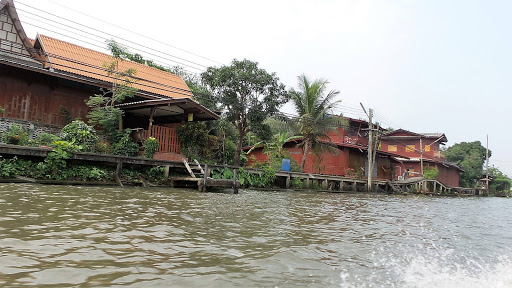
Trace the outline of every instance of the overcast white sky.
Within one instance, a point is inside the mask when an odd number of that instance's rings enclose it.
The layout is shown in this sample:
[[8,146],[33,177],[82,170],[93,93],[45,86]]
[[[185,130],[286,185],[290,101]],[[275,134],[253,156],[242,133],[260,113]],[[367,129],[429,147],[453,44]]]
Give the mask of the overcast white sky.
[[[138,44],[117,40],[134,48],[130,49],[163,64],[174,65],[174,60],[187,64],[187,70],[200,73],[207,66],[229,64],[233,58],[257,61],[267,71],[276,73],[288,87],[295,87],[297,75],[304,73],[311,78],[324,78],[330,80],[330,88],[340,90],[343,103],[339,110],[347,116],[357,118],[362,117],[358,102],[375,109],[378,120],[396,129],[401,128],[417,132],[445,132],[450,146],[458,142],[480,140],[484,146],[488,133],[492,152],[491,163],[512,177],[512,155],[509,151],[510,138],[512,66],[512,16],[512,1],[384,0],[365,1],[291,0],[232,1],[228,0],[206,1],[195,0],[179,1],[116,1],[14,0],[24,27],[30,38],[39,33],[100,50],[105,41],[99,37],[112,38],[104,32],[132,41]],[[96,29],[87,35],[70,28],[88,29],[69,22],[65,19],[82,23]],[[84,13],[120,26],[124,30],[79,13]],[[173,46],[216,61],[214,62],[168,46]],[[43,10],[64,18],[60,19],[35,9]],[[141,35],[169,44],[164,45]],[[285,107],[285,112],[293,112],[290,107]],[[72,26],[66,28],[56,22]],[[161,56],[150,55],[144,51]]]

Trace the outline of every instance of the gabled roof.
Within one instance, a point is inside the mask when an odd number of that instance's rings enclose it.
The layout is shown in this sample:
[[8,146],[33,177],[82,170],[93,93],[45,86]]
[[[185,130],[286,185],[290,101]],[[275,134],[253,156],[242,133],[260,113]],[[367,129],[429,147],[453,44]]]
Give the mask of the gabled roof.
[[44,58],[34,49],[31,40],[27,36],[23,28],[13,2],[12,0],[0,0],[0,16],[1,22],[4,22],[13,26],[15,30],[12,30],[6,33],[12,35],[6,35],[6,39],[0,39],[0,52],[8,52],[1,54],[6,54],[11,57],[25,60],[29,60],[40,65]]
[[[105,82],[113,82],[114,78],[108,75],[107,69],[103,65],[109,65],[113,60],[113,56],[74,44],[43,35],[38,35],[34,47],[42,49],[46,54],[47,62],[51,69],[57,70],[76,75],[83,76]],[[182,78],[172,73],[167,72],[145,65],[127,60],[120,60],[118,71],[121,72],[131,69],[135,70],[134,80],[137,80],[133,85],[134,88],[147,92],[156,96],[161,96],[173,98],[194,98],[192,93]]]
[[426,139],[424,138],[433,139],[437,139],[442,138],[438,141],[442,142],[446,142],[448,141],[445,134],[443,133],[417,133],[402,129],[396,129],[398,130],[391,131],[382,135],[380,139],[419,139],[421,138]]

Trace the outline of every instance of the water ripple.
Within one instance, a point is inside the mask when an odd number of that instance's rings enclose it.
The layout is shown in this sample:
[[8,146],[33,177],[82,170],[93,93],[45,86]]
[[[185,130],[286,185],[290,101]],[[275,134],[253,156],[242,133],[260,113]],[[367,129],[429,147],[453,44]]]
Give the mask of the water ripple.
[[172,189],[110,188],[0,184],[0,286],[95,287],[254,287],[454,287],[507,287],[512,285],[511,267],[512,220],[508,216],[509,199],[487,198],[473,199],[332,194],[241,190],[241,194],[205,193]]

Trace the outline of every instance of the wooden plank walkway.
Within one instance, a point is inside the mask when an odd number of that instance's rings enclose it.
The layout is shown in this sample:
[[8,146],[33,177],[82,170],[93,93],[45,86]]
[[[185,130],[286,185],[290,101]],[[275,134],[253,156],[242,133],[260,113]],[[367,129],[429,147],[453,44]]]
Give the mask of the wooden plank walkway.
[[[109,166],[117,166],[116,173],[118,177],[124,165],[151,166],[160,166],[165,167],[164,182],[177,187],[181,185],[197,187],[200,191],[208,191],[209,187],[216,187],[233,188],[236,194],[241,183],[236,179],[236,172],[240,167],[224,165],[202,165],[194,160],[192,166],[187,162],[159,160],[145,158],[80,152],[73,155],[70,160],[94,164],[101,164]],[[453,193],[460,195],[487,195],[487,191],[480,189],[472,189],[455,187],[448,187],[436,180],[432,180],[419,177],[415,177],[404,180],[396,181],[377,179],[372,181],[372,192],[444,194]],[[294,172],[276,171],[276,183],[283,188],[291,188],[292,179],[299,179],[294,181],[300,181],[307,189],[313,186],[320,187],[324,190],[335,192],[352,191],[366,192],[367,180],[340,176]],[[51,148],[34,147],[0,144],[0,155],[18,156],[32,158],[46,158]],[[215,179],[211,178],[211,171],[218,168],[227,168],[233,170],[235,176],[233,180]],[[179,170],[192,177],[169,177],[169,169]],[[249,168],[243,168],[246,173],[262,174],[264,170]],[[194,174],[192,170],[199,171]]]

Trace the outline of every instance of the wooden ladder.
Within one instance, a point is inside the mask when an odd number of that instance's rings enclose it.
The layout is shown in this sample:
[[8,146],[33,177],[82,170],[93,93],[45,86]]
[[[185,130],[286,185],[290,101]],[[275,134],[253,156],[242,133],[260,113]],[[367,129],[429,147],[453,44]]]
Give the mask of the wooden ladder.
[[403,193],[403,191],[399,185],[391,181],[388,181],[388,183],[394,192]]
[[[199,162],[195,159],[190,163],[188,163],[186,159],[183,159],[183,162],[187,170],[191,177],[196,178],[202,178],[204,174],[204,171]],[[193,164],[192,166],[189,164]]]

